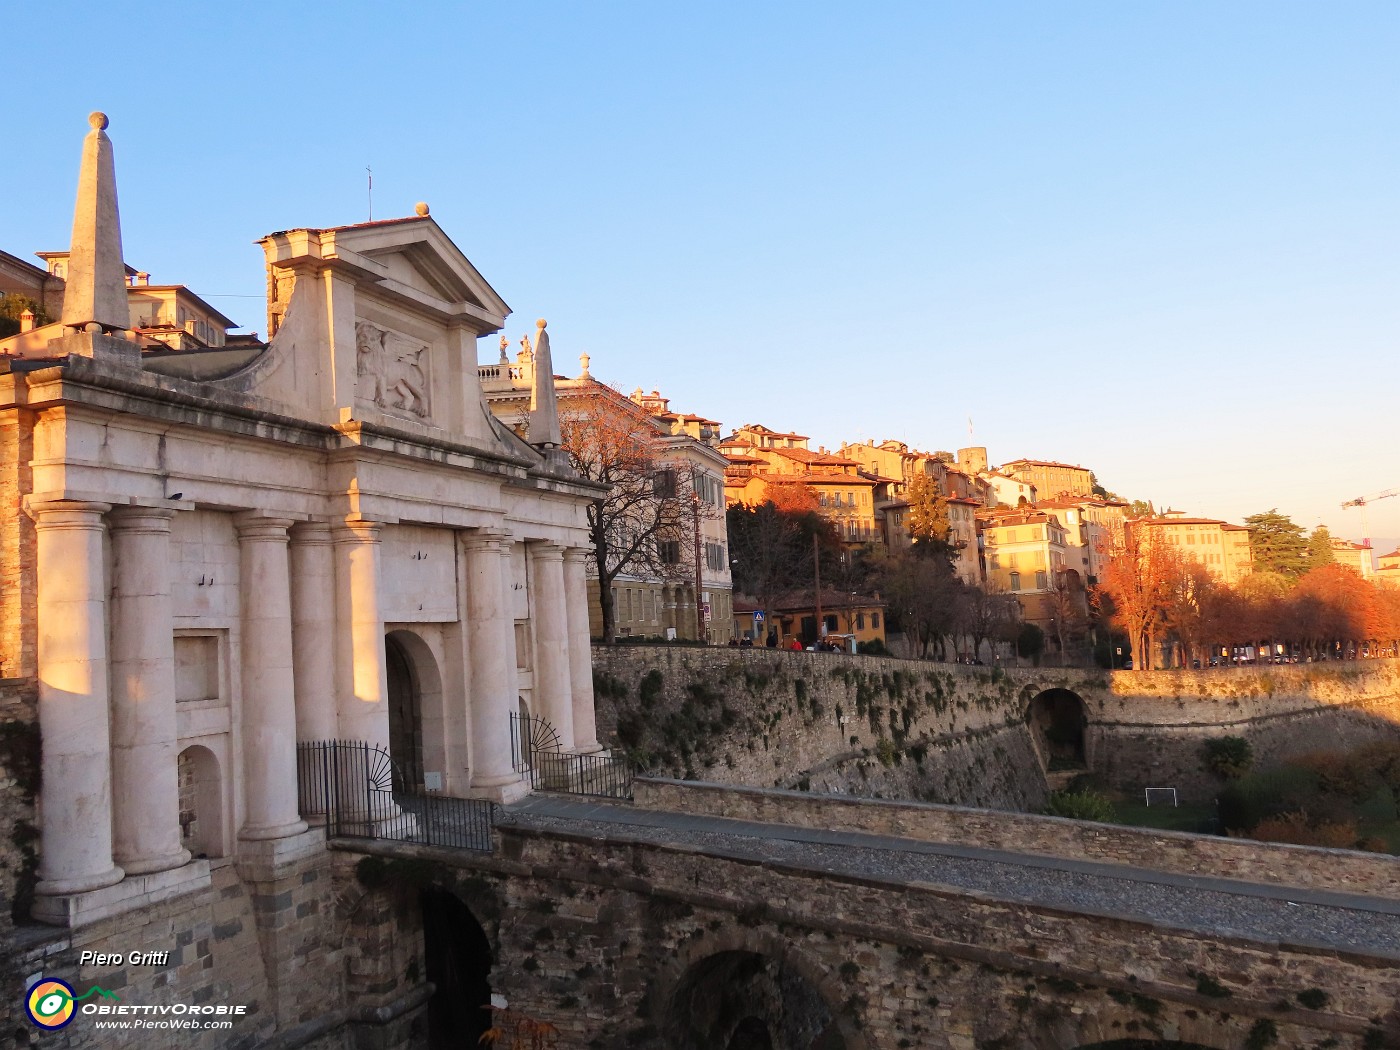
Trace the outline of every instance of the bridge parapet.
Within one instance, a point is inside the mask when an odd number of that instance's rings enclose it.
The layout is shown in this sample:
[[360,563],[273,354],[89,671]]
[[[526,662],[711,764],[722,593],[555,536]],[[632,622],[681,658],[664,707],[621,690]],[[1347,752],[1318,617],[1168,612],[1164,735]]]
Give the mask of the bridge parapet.
[[1376,896],[1400,901],[1400,857],[1347,850],[1315,848],[1164,831],[1152,831],[1045,816],[925,803],[851,798],[796,791],[751,788],[721,784],[641,778],[634,782],[634,802],[644,808],[815,828],[866,832],[968,847],[1008,850],[1076,860],[1089,860],[1165,872]]

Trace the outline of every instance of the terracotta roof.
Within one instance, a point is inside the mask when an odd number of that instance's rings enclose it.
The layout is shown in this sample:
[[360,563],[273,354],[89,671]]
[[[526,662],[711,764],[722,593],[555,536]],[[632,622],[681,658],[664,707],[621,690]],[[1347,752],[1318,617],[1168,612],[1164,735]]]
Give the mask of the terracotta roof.
[[1088,468],[1056,461],[1042,461],[1030,459],[1018,459],[1002,463],[1003,468],[1021,465],[1062,468],[1090,472]]
[[1226,528],[1243,528],[1243,526],[1231,526],[1219,519],[1191,518],[1165,518],[1159,517],[1157,518],[1145,518],[1133,519],[1133,524],[1138,525],[1160,526],[1183,525],[1197,525],[1201,524],[1216,525]]

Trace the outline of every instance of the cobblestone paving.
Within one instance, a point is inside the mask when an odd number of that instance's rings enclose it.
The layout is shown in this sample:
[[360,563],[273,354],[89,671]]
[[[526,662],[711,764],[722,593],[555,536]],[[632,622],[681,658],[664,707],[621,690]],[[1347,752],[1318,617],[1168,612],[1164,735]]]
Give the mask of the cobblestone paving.
[[1400,959],[1400,902],[1357,895],[1302,890],[989,850],[974,850],[898,838],[669,813],[538,795],[507,808],[503,822],[553,830],[703,847],[721,853],[788,864],[808,869],[903,882],[925,882],[981,892],[996,898],[1154,922],[1165,926],[1213,934],[1231,934],[1272,942],[1357,951]]

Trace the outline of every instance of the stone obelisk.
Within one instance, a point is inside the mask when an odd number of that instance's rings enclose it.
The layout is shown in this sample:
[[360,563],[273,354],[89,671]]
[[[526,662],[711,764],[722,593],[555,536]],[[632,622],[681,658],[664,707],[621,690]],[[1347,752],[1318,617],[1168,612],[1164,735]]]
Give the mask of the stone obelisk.
[[549,336],[546,330],[547,323],[544,318],[537,321],[538,330],[534,351],[534,368],[529,410],[528,439],[531,445],[546,453],[559,447],[562,442]]

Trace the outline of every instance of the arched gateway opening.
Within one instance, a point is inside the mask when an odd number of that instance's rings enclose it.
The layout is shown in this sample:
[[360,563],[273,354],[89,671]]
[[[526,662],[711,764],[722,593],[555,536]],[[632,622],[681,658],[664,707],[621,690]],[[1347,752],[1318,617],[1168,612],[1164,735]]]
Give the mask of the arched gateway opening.
[[684,1050],[848,1050],[832,1010],[818,989],[787,963],[753,951],[730,950],[708,956],[691,966],[682,976],[671,999],[667,1024],[671,1047]]
[[1053,688],[1041,692],[1030,701],[1025,717],[1052,769],[1086,768],[1085,731],[1088,719],[1086,706],[1078,694],[1063,688]]
[[493,958],[488,937],[467,906],[453,894],[445,890],[430,888],[422,891],[421,906],[423,923],[426,978],[435,988],[427,1009],[429,1035],[428,1050],[445,1050],[480,1046],[480,1037],[490,1026],[488,1006],[491,1000],[490,974]]
[[399,629],[386,634],[385,644],[390,754],[407,787],[418,789],[425,787],[424,771],[443,769],[442,685],[437,662],[428,643],[411,630]]

